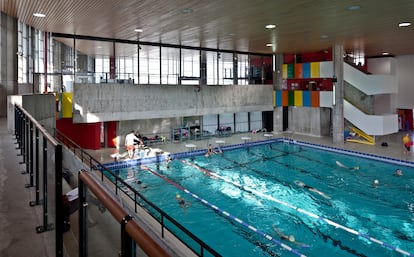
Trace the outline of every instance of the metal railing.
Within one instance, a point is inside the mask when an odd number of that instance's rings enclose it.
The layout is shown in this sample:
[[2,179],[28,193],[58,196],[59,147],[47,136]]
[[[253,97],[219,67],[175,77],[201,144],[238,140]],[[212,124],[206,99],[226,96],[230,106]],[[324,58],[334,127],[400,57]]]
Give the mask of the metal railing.
[[[55,135],[58,140],[68,147],[68,149],[93,171],[98,171],[100,175],[100,181],[103,185],[107,182],[114,184],[114,194],[118,197],[121,193],[128,197],[133,205],[134,212],[137,213],[139,208],[143,208],[156,220],[161,224],[161,229],[160,234],[163,239],[165,235],[165,229],[176,236],[178,240],[179,240],[198,256],[205,256],[203,252],[208,252],[212,256],[222,256],[175,220],[156,205],[147,199],[134,188],[117,175],[111,170],[107,168],[89,154],[87,153],[79,146],[74,142],[66,137],[60,132],[56,130]],[[179,231],[184,233],[185,237],[179,236],[180,233],[173,233],[177,229]],[[167,227],[166,220],[172,227]],[[191,242],[187,242],[189,241],[184,239],[190,239]]]

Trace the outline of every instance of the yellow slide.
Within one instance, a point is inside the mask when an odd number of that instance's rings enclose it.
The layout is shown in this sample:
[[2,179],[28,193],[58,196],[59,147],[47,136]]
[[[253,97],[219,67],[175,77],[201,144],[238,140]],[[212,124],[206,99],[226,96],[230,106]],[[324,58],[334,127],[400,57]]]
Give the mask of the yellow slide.
[[[362,131],[354,127],[351,127],[351,131],[355,133],[359,138],[354,138],[346,139],[347,142],[352,142],[366,144],[371,145],[375,145],[375,141],[374,137],[368,135]],[[361,138],[363,139],[360,139]]]

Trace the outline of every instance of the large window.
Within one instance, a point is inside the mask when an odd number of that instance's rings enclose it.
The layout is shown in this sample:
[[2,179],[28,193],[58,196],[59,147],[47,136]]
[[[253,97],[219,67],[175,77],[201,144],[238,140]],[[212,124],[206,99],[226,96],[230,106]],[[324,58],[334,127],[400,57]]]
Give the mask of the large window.
[[200,81],[200,50],[182,49],[181,52],[181,84],[186,85],[199,85]]
[[234,66],[233,61],[233,54],[231,53],[219,53],[219,59],[218,57],[219,70],[222,72],[219,72],[219,84],[224,85],[230,85],[234,84],[234,77],[233,70]]
[[156,46],[152,46],[142,45],[139,51],[139,84],[160,84],[161,82],[160,75],[161,77],[160,68],[160,47]]
[[173,84],[177,85],[178,83],[179,74],[180,70],[179,71],[180,57],[180,49],[178,48],[172,48],[166,47],[161,49],[162,53],[161,66],[161,83],[164,84]]

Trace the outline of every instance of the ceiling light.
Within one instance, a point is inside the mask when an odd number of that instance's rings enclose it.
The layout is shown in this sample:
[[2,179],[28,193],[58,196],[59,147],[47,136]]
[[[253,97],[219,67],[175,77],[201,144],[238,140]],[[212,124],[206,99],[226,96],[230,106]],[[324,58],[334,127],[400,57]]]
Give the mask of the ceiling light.
[[271,43],[267,43],[266,46],[268,47],[272,47],[274,45]]
[[382,55],[389,55],[389,53],[387,52],[383,52]]
[[144,31],[141,29],[134,29],[134,31],[138,33],[142,33]]
[[46,15],[42,13],[33,13],[33,16],[41,18],[44,18]]
[[269,24],[264,27],[267,29],[273,29],[277,26],[273,24]]
[[351,5],[353,6],[349,6],[347,9],[351,11],[353,11],[358,10],[362,7],[358,5]]
[[326,39],[330,36],[327,35],[321,35],[321,39]]
[[181,13],[185,14],[189,14],[193,12],[193,10],[189,8],[185,8],[181,10]]
[[411,22],[401,22],[401,24],[400,22],[398,26],[401,27],[407,27],[411,25]]

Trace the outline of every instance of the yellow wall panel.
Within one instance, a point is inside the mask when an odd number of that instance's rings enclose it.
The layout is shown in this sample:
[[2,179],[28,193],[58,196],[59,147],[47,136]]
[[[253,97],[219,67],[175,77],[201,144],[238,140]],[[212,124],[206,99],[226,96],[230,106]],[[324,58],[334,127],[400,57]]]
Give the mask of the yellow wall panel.
[[61,108],[62,118],[71,118],[72,116],[72,93],[68,92],[64,92],[63,94],[62,92],[62,97]]
[[294,93],[294,106],[301,106],[299,107],[303,106],[303,94],[301,90],[295,90]]
[[288,78],[288,65],[286,64],[282,64],[282,78],[284,79]]
[[320,78],[320,62],[311,62],[311,69],[310,67],[311,71],[311,78]]

